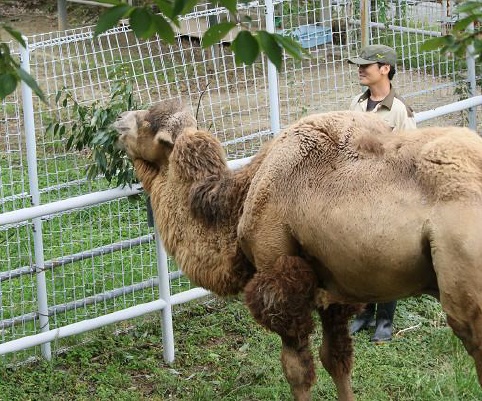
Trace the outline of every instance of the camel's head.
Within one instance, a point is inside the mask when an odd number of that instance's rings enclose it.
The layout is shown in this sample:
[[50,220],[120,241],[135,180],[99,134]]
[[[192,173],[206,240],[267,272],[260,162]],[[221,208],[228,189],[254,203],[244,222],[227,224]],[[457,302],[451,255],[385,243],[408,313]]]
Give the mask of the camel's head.
[[177,137],[186,129],[191,128],[196,129],[196,121],[189,111],[185,109],[179,101],[175,100],[169,100],[157,104],[146,110],[128,111],[121,114],[113,126],[119,134],[118,145],[125,150],[130,159],[142,159],[157,164],[161,164],[166,161],[171,152]]

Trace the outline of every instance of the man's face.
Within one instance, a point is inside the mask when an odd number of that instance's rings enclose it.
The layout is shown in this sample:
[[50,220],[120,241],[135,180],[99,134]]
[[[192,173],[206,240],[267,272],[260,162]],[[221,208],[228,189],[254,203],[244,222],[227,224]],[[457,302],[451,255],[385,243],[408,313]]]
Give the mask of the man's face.
[[375,85],[385,80],[389,81],[388,76],[390,69],[390,65],[384,65],[380,66],[376,63],[372,64],[366,65],[358,65],[358,75],[360,84],[370,87],[370,86]]

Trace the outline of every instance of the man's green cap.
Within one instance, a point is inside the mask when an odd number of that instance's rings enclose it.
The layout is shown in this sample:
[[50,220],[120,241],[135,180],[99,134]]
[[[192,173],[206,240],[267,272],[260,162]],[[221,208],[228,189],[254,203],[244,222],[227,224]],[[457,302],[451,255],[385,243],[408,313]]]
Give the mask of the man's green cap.
[[387,46],[383,45],[370,45],[361,49],[358,57],[350,58],[349,57],[348,62],[353,64],[360,65],[367,65],[377,63],[382,63],[391,65],[396,67],[397,59],[397,55],[395,51],[391,48]]

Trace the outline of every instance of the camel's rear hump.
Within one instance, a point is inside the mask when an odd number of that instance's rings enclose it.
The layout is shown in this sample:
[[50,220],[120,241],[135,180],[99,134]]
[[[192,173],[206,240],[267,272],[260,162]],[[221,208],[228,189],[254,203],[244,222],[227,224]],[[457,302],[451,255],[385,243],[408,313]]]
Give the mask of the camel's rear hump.
[[[426,143],[421,147],[419,155],[416,161],[418,179],[425,189],[427,194],[435,200],[444,201],[463,199],[482,200],[482,139],[474,132],[466,128],[446,127],[448,128],[436,128],[439,135]],[[420,129],[420,134],[430,136],[434,128]]]

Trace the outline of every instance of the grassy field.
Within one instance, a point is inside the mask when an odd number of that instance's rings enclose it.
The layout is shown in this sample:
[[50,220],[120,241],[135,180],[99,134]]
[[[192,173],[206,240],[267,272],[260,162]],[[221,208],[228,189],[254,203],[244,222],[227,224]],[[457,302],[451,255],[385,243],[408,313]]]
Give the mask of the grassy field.
[[[40,362],[14,367],[0,366],[0,400],[161,400],[209,401],[214,400],[290,400],[289,388],[284,379],[279,361],[280,341],[276,335],[267,332],[255,323],[240,300],[223,301],[212,299],[204,303],[185,306],[175,313],[176,360],[171,366],[163,363],[158,316],[154,315],[119,325],[116,332],[110,327],[91,333],[90,340],[55,357],[52,362]],[[446,325],[438,303],[427,297],[400,301],[395,321],[396,331],[412,328],[396,335],[391,343],[377,346],[369,343],[370,333],[361,333],[355,337],[356,358],[353,379],[354,390],[358,401],[482,400],[482,391],[478,384],[472,360]],[[332,382],[317,359],[318,381],[314,389],[313,400],[333,400],[337,398]],[[312,339],[315,353],[320,340],[318,329]]]

